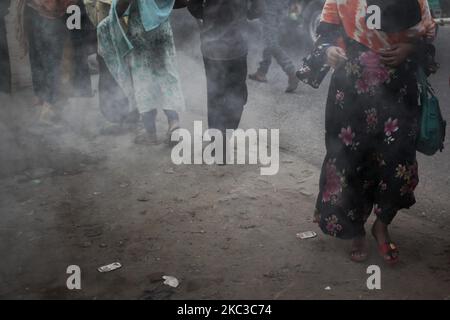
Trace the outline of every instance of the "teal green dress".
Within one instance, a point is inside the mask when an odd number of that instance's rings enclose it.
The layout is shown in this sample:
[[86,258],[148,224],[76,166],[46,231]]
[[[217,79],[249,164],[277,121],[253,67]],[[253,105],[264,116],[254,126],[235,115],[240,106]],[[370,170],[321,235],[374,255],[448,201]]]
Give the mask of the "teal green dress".
[[171,110],[179,112],[184,111],[185,107],[184,97],[182,91],[176,58],[176,51],[171,26],[168,19],[158,27],[150,31],[145,31],[139,12],[137,1],[130,9],[128,27],[128,37],[134,48],[128,56],[133,84],[136,105],[140,113],[146,112],[155,109],[160,109]]
[[[109,16],[99,23],[97,30],[100,57],[102,56],[109,70],[125,93],[131,105],[137,108],[140,113],[144,113],[156,109],[170,110],[180,112],[185,110],[185,103],[182,91],[176,58],[176,52],[169,17],[174,0],[142,0],[134,1],[129,10],[128,15],[129,20],[127,33],[122,27],[116,11],[117,0],[113,0]],[[158,2],[166,3],[160,8],[154,6]]]

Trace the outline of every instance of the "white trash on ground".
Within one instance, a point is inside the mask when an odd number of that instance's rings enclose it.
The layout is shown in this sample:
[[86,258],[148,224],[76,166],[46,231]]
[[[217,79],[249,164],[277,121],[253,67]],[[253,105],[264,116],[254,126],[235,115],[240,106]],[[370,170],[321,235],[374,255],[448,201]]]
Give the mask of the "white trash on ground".
[[164,276],[162,277],[165,281],[164,280],[164,284],[174,288],[177,288],[179,285],[179,281],[175,277],[169,276]]
[[296,237],[302,240],[313,238],[317,237],[317,233],[316,233],[312,231],[306,231],[308,232],[299,233],[295,236],[298,236]]
[[116,262],[114,263],[100,267],[98,269],[99,272],[102,273],[110,272],[118,269],[122,267],[122,265],[118,262]]

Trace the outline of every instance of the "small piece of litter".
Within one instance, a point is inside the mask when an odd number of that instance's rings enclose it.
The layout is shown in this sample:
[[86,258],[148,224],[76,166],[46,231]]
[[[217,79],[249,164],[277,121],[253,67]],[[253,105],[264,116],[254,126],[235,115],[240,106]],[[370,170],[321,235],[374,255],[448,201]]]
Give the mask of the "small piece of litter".
[[110,272],[118,269],[122,267],[122,265],[118,262],[116,262],[105,266],[103,266],[99,268],[98,269],[99,272],[102,273]]
[[92,246],[92,243],[88,241],[87,241],[81,244],[82,249],[83,248],[88,248]]
[[295,236],[298,236],[296,237],[302,240],[313,238],[317,237],[317,233],[316,233],[312,231],[306,231],[308,232],[299,233]]
[[325,289],[325,290],[330,291],[331,289],[331,287],[327,286]]
[[165,280],[164,283],[164,284],[171,287],[176,288],[179,286],[179,281],[175,277],[169,276],[165,276],[161,277]]

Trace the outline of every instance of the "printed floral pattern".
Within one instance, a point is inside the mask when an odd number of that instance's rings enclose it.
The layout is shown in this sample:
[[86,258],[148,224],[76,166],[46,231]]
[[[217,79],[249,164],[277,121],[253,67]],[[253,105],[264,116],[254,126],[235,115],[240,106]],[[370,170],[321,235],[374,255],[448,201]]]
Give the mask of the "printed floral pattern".
[[133,79],[133,89],[136,106],[140,113],[144,113],[156,108],[181,112],[185,110],[185,102],[178,71],[175,48],[171,26],[169,21],[164,22],[160,27],[149,32],[146,32],[139,18],[138,8],[132,5],[129,20],[129,25],[128,29],[130,40],[133,44],[135,48],[129,55],[130,60],[131,72]]
[[326,184],[323,191],[322,200],[324,202],[329,202],[336,203],[342,191],[344,183],[342,174],[338,172],[334,161],[330,160],[326,166]]
[[393,136],[399,129],[398,123],[398,119],[394,119],[390,118],[385,122],[384,131],[386,137],[385,139],[386,143],[390,144],[395,141],[395,138]]
[[343,229],[342,225],[338,223],[339,221],[338,217],[335,215],[329,216],[331,217],[326,218],[326,230],[328,231],[328,235],[329,234],[336,237]]
[[369,132],[371,132],[375,130],[378,123],[378,119],[377,112],[375,108],[371,108],[371,109],[365,111],[366,118],[367,130]]
[[343,91],[337,90],[336,97],[336,104],[340,106],[340,108],[343,108],[344,106],[345,93]]
[[416,161],[413,165],[406,166],[406,165],[399,164],[396,169],[396,178],[403,180],[404,183],[400,190],[400,193],[402,196],[413,193],[418,184],[419,181],[418,176],[418,165]]
[[340,138],[344,145],[351,148],[351,150],[356,150],[359,144],[359,142],[356,142],[355,139],[355,134],[352,130],[350,126],[346,127],[348,128],[342,128],[340,134],[337,136]]
[[346,146],[350,146],[353,144],[353,140],[355,137],[355,133],[353,133],[351,127],[349,126],[346,128],[342,128],[341,130],[341,134],[340,132],[339,137]]
[[355,76],[360,77],[361,73],[361,69],[359,65],[360,64],[354,63],[350,61],[351,62],[346,63],[345,68],[348,77],[349,76]]
[[[417,163],[415,152],[415,137],[418,130],[417,121],[420,117],[420,108],[410,101],[417,101],[408,95],[413,94],[417,88],[415,76],[406,64],[399,70],[389,69],[382,64],[378,54],[361,47],[355,47],[361,52],[353,52],[348,54],[349,59],[343,67],[336,69],[332,78],[329,102],[327,106],[327,120],[326,124],[327,154],[325,159],[320,182],[320,192],[317,203],[317,209],[321,217],[320,226],[325,233],[340,238],[350,239],[358,234],[364,234],[364,224],[370,211],[385,223],[390,223],[399,209],[408,208],[415,203],[414,191],[418,183]],[[353,48],[347,48],[348,52]]]
[[375,95],[375,88],[386,82],[390,79],[390,74],[389,69],[382,64],[380,60],[380,56],[374,52],[370,51],[365,51],[367,52],[362,53],[359,59],[361,65],[363,69],[361,76],[356,82],[356,89],[359,94],[365,93],[369,93],[371,95]]

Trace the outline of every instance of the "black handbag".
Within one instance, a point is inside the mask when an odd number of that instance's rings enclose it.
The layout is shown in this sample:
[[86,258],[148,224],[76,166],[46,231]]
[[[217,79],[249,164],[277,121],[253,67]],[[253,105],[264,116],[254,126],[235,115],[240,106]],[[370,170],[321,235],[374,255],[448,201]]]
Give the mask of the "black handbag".
[[330,66],[326,65],[326,48],[331,46],[327,44],[323,44],[316,47],[310,55],[303,59],[302,65],[296,73],[298,79],[316,89],[319,87],[330,70]]

